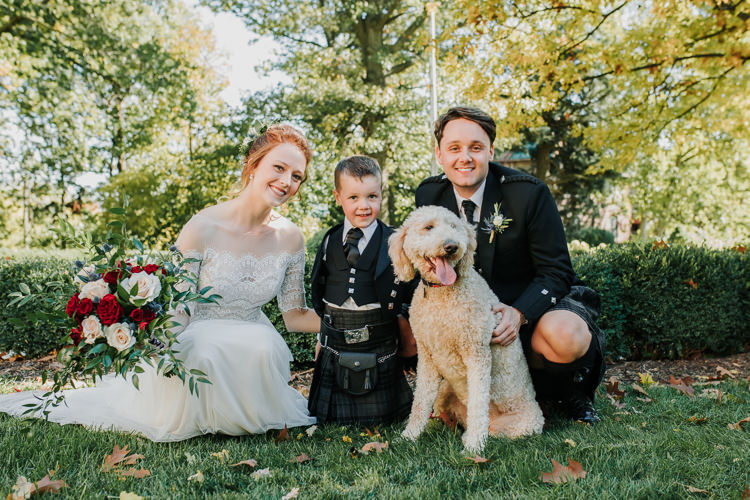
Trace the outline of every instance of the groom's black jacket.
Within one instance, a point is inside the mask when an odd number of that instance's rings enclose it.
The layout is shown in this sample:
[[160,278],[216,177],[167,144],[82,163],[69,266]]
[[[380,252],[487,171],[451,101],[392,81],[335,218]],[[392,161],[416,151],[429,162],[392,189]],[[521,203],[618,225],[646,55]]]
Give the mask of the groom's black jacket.
[[[379,235],[379,241],[373,240],[368,243],[367,247],[363,253],[370,251],[370,245],[375,244],[379,246],[375,263],[374,276],[375,293],[384,315],[384,319],[394,319],[401,311],[403,303],[410,301],[413,290],[409,284],[402,282],[395,276],[391,260],[388,254],[388,239],[394,230],[377,219],[380,231],[376,231],[375,236]],[[328,272],[327,263],[323,259],[326,249],[326,245],[344,245],[341,240],[334,241],[331,235],[341,228],[344,224],[339,224],[328,230],[316,255],[311,275],[311,287],[312,303],[316,312],[322,317],[324,313],[324,297]]]
[[[494,163],[490,162],[482,203],[480,220],[477,230],[477,249],[475,257],[475,267],[485,279],[501,301],[518,309],[531,322],[538,320],[548,309],[569,293],[571,285],[578,283],[571,264],[562,222],[553,198],[543,182],[525,173]],[[452,184],[444,175],[427,178],[417,189],[415,196],[416,206],[439,205],[459,214]],[[501,214],[512,220],[501,234],[495,234],[493,242],[489,242],[490,233],[482,229],[486,220],[491,219],[495,204],[499,205]]]

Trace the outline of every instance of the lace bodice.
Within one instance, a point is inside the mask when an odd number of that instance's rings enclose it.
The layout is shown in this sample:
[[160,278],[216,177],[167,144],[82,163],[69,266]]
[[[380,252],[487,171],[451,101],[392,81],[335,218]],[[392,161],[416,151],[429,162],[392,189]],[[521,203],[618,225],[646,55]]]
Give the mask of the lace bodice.
[[188,264],[189,270],[198,274],[198,289],[211,286],[210,294],[218,294],[222,297],[217,304],[209,303],[197,303],[192,306],[192,320],[207,319],[235,319],[255,322],[261,315],[261,307],[275,297],[282,312],[297,308],[306,308],[303,283],[305,260],[304,249],[295,253],[283,252],[260,257],[249,254],[238,256],[226,251],[218,251],[210,247],[205,249],[202,255],[195,251],[186,252],[185,257],[199,258],[201,262]]

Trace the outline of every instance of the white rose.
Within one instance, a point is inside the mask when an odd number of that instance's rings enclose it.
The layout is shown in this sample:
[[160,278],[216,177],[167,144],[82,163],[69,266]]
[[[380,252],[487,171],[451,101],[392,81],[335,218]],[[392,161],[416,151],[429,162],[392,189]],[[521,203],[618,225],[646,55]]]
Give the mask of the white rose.
[[119,351],[125,350],[133,345],[136,341],[135,336],[133,336],[130,327],[124,323],[115,323],[105,328],[105,333],[108,344]]
[[130,302],[134,304],[137,299],[145,299],[147,303],[152,301],[159,296],[161,289],[161,283],[159,277],[155,275],[151,275],[143,271],[138,273],[133,274],[121,282],[121,286],[128,292],[137,284],[137,289],[135,293],[130,295]]
[[83,320],[81,324],[83,334],[85,343],[90,344],[94,343],[96,339],[103,336],[102,326],[98,318],[94,315],[90,315]]
[[501,226],[503,224],[504,218],[502,215],[496,215],[493,220],[493,225],[497,227]]
[[92,300],[97,299],[101,299],[106,295],[110,293],[109,285],[102,279],[97,280],[89,282],[84,284],[81,289],[79,296],[80,299],[88,298]]

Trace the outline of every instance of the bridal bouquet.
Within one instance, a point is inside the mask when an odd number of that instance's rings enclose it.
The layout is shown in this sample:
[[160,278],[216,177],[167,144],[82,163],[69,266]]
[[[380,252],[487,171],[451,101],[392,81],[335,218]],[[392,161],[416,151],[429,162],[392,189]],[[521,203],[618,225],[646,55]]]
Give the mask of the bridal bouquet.
[[[173,319],[177,311],[189,312],[188,304],[192,302],[217,302],[219,295],[207,295],[210,286],[197,292],[190,290],[197,288],[197,276],[186,268],[198,259],[186,258],[173,246],[168,253],[145,254],[139,239],[128,237],[123,220],[116,219],[108,223],[110,230],[102,242],[94,243],[89,235],[77,233],[69,223],[62,221],[58,233],[64,238],[90,251],[88,265],[76,260],[75,292],[64,302],[64,284],[48,282],[48,290],[39,288],[36,295],[22,282],[13,302],[21,306],[33,307],[34,300],[49,300],[51,291],[64,306],[55,319],[63,331],[58,359],[64,365],[63,370],[53,373],[53,388],[42,397],[39,404],[31,404],[26,413],[46,410],[49,405],[56,406],[65,401],[61,389],[79,375],[95,380],[111,372],[129,379],[139,389],[139,374],[144,372],[144,364],[154,367],[160,375],[179,377],[197,396],[199,383],[210,383],[205,374],[197,369],[186,370],[177,354],[179,343],[173,330],[181,324]],[[124,209],[111,207],[110,212],[115,215],[124,215]],[[42,377],[45,384],[48,377],[46,371]]]

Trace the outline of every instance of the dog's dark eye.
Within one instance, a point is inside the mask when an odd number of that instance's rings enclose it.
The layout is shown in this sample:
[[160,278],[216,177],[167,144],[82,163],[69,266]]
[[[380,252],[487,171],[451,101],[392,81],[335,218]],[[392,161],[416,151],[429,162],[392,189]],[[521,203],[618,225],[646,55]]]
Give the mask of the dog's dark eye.
[[432,229],[433,229],[434,226],[432,225],[427,225],[423,228],[428,231]]

